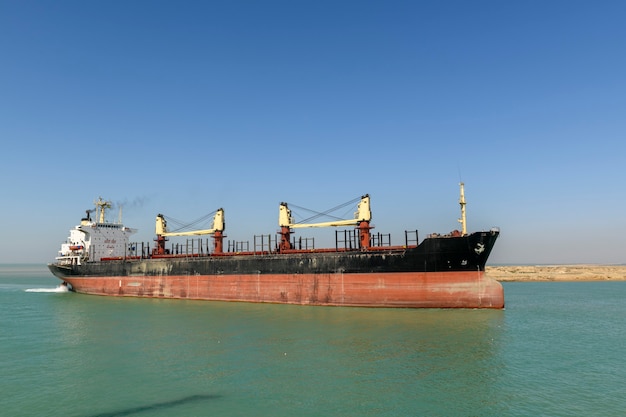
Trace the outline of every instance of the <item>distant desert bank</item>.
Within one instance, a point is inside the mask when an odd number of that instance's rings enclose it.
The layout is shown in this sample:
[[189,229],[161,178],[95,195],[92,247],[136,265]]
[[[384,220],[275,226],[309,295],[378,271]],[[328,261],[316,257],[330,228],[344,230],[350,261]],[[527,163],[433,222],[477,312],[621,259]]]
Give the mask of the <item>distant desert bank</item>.
[[504,282],[543,281],[626,281],[626,265],[582,265],[537,265],[515,266],[486,266],[486,275],[498,281]]

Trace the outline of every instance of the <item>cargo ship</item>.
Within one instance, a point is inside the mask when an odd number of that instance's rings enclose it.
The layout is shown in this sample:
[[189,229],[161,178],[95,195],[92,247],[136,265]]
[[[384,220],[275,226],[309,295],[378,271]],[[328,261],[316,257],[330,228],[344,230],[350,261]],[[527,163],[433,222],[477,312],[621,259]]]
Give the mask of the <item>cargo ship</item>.
[[[392,246],[390,235],[372,233],[370,195],[364,195],[352,203],[358,203],[354,218],[317,223],[294,222],[289,204],[279,203],[279,228],[276,235],[254,236],[252,247],[249,242],[225,241],[224,209],[214,211],[211,228],[184,231],[168,229],[166,216],[159,214],[156,218],[156,238],[153,244],[131,242],[131,236],[138,231],[121,224],[121,212],[117,222],[108,221],[105,214],[113,206],[100,198],[63,243],[55,262],[48,265],[51,272],[71,290],[78,293],[109,296],[289,304],[323,306],[430,308],[504,308],[504,294],[501,284],[485,275],[485,266],[499,233],[499,229],[467,233],[464,188],[460,183],[461,229],[447,234],[430,234],[419,242],[417,230],[405,232],[403,244]],[[335,247],[315,248],[314,239],[295,237],[295,230],[310,227],[335,227]],[[168,238],[177,236],[187,237],[185,241],[167,246]]]

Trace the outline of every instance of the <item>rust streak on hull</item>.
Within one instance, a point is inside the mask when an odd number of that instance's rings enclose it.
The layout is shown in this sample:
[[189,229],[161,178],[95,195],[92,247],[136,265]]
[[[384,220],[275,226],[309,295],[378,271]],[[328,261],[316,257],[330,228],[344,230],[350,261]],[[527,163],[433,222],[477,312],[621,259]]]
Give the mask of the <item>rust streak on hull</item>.
[[455,271],[451,272],[427,272],[366,273],[350,274],[339,273],[319,274],[253,274],[211,275],[171,275],[91,277],[72,276],[64,278],[76,292],[96,295],[248,302],[293,304],[304,305],[432,308],[489,308],[500,309],[504,307],[504,293],[500,283],[485,276],[484,271]]

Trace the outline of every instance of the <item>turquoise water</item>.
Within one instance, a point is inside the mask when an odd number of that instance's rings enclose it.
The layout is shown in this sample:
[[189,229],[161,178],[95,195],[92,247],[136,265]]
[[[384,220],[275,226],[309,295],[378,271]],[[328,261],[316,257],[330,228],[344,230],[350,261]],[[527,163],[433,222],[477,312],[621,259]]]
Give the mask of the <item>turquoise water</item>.
[[560,283],[505,283],[507,307],[504,311],[464,310],[410,310],[312,307],[112,298],[53,292],[59,283],[43,266],[2,265],[0,269],[0,416],[83,416],[87,417],[158,416],[624,416],[626,408],[626,303],[626,282]]

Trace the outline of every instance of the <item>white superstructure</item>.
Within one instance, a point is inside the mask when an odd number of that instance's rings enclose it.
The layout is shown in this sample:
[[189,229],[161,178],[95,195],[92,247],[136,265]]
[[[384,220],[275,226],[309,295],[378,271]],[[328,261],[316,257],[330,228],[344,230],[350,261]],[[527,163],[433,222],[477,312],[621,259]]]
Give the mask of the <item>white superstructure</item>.
[[70,235],[66,242],[62,244],[57,259],[59,264],[81,264],[82,262],[99,261],[105,258],[116,258],[123,259],[134,254],[135,248],[130,247],[128,238],[138,230],[125,227],[121,222],[121,214],[118,223],[107,222],[105,216],[106,209],[111,208],[111,203],[99,198],[95,203],[97,221],[92,221],[90,214],[94,210],[88,210],[85,218],[81,219],[81,223],[70,230]]

